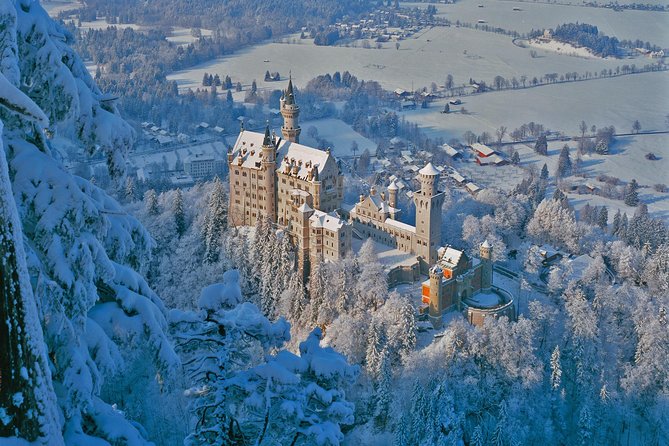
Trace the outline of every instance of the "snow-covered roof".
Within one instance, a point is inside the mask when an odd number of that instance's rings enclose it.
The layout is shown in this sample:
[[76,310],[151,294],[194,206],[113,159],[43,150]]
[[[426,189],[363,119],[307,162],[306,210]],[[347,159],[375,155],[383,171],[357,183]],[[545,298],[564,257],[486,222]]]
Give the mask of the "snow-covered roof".
[[461,174],[456,171],[453,171],[449,176],[457,182],[460,183],[465,182],[466,179]]
[[[300,144],[285,140],[279,140],[277,152],[277,170],[282,171],[286,165],[294,162],[298,167],[298,171],[297,176],[302,179],[306,179],[311,168],[306,166],[311,166],[316,167],[321,174],[328,160],[335,159],[327,152]],[[233,165],[238,165],[238,157],[242,157],[242,167],[249,168],[260,169],[262,158],[262,146],[265,134],[246,130],[240,132],[232,150],[233,158]]]
[[459,154],[460,152],[448,144],[444,144],[443,143],[442,148],[449,156],[453,157]]
[[410,225],[391,218],[387,218],[384,223],[389,226],[394,227],[401,230],[415,233],[417,231],[416,230],[415,226]]
[[480,153],[484,156],[489,156],[495,153],[495,151],[489,147],[483,144],[478,143],[474,143],[471,145],[472,149],[473,149]]
[[432,163],[431,162],[426,165],[426,166],[419,170],[420,175],[430,176],[434,176],[439,175],[440,172],[436,169]]
[[322,228],[334,231],[337,231],[347,224],[347,222],[336,215],[332,213],[326,213],[319,210],[315,210],[313,215],[310,218],[310,223],[311,227],[318,228]]
[[397,190],[399,189],[395,181],[393,180],[392,180],[387,188],[389,190]]
[[481,188],[475,184],[471,182],[467,182],[469,183],[466,183],[466,187],[470,192],[475,193],[481,190]]
[[443,249],[443,253],[441,256],[439,263],[452,268],[457,267],[461,260],[464,252],[448,246]]
[[297,211],[301,213],[306,213],[312,211],[313,209],[305,202],[299,207],[298,207]]
[[491,246],[487,239],[485,239],[481,246],[483,248],[491,248]]

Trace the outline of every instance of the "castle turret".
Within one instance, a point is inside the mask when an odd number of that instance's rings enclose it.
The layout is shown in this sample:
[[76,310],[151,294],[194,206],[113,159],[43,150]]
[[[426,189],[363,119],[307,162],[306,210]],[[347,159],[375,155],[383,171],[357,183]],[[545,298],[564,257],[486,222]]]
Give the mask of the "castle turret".
[[267,217],[274,223],[276,220],[276,160],[276,148],[272,136],[270,135],[269,124],[267,124],[264,137],[262,149],[262,166],[263,174],[261,182],[265,191],[263,198]]
[[394,208],[397,208],[397,196],[398,188],[394,180],[393,179],[387,189],[388,191],[388,205]]
[[482,264],[481,283],[481,288],[484,290],[490,290],[492,285],[493,267],[492,259],[493,249],[492,245],[486,240],[480,245],[480,256]]
[[443,271],[437,264],[429,270],[430,294],[429,315],[432,323],[435,327],[439,327],[441,324],[442,309],[443,311],[442,293],[443,293],[441,284],[443,276]]
[[416,253],[420,256],[430,265],[436,263],[438,256],[437,251],[441,244],[441,210],[445,195],[437,190],[440,172],[429,162],[424,168],[419,171],[419,180],[421,184],[421,190],[413,195],[416,208]]
[[293,91],[292,78],[289,78],[288,86],[280,101],[280,110],[284,120],[284,123],[281,129],[283,137],[286,140],[299,143],[299,136],[301,132],[298,120],[300,111],[299,107],[295,102],[294,92]]

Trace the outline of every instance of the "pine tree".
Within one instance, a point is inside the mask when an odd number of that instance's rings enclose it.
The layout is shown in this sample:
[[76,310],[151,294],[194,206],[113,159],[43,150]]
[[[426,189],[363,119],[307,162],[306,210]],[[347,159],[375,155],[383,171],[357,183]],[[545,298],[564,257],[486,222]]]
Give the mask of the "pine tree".
[[598,226],[603,229],[606,230],[606,229],[608,225],[608,211],[606,206],[602,206],[599,211],[597,223]]
[[520,163],[520,156],[518,151],[514,151],[511,158],[511,163],[515,165],[521,164]]
[[578,433],[581,445],[585,446],[592,445],[593,423],[591,411],[588,402],[585,402],[583,405],[579,414],[578,427]]
[[638,206],[639,202],[638,189],[638,184],[635,179],[632,179],[630,183],[627,185],[625,193],[624,202],[626,205],[634,207]]
[[374,382],[378,381],[380,377],[380,369],[386,343],[385,334],[382,325],[376,321],[372,320],[368,336],[365,366],[368,374]]
[[547,138],[545,134],[543,134],[538,137],[534,148],[536,153],[546,156],[548,153],[548,147]]
[[180,238],[185,232],[187,228],[186,221],[185,213],[183,205],[183,198],[182,194],[181,189],[176,189],[174,196],[174,202],[173,200],[172,210],[176,231]]
[[125,188],[124,193],[125,195],[125,199],[129,202],[134,202],[136,198],[136,191],[135,182],[133,178],[129,176],[126,180]]
[[393,389],[392,388],[392,374],[389,356],[386,352],[381,359],[379,381],[375,393],[375,400],[376,404],[375,409],[375,422],[377,427],[384,429],[387,423],[389,416],[389,412],[392,400]]
[[550,365],[551,369],[551,387],[554,389],[558,389],[561,384],[561,377],[562,373],[560,359],[560,350],[557,344],[551,355]]
[[311,266],[308,288],[309,294],[309,307],[310,311],[309,320],[312,325],[320,324],[324,322],[321,317],[321,308],[325,302],[325,288],[326,286],[323,275],[323,266],[322,261],[314,260]]
[[203,236],[204,240],[205,252],[204,257],[207,262],[212,263],[218,261],[219,256],[222,245],[222,236],[226,226],[227,218],[227,205],[222,183],[218,177],[214,181],[208,204],[207,212],[205,216]]
[[231,91],[232,90],[228,90],[226,94],[226,102],[229,104],[233,104],[233,97]]
[[[23,245],[23,235],[9,179],[8,167],[5,158],[3,144],[0,137],[0,224],[0,437],[18,437],[37,444],[62,445],[63,441],[58,422],[58,410],[36,304],[28,273]],[[0,120],[0,136],[3,127]],[[0,104],[3,98],[0,92]]]
[[623,213],[622,216],[620,225],[619,230],[617,236],[622,240],[627,240],[627,238],[628,218],[626,213]]
[[547,180],[549,176],[549,172],[546,163],[544,163],[541,170],[540,177],[543,180]]
[[474,429],[473,431],[471,440],[470,445],[473,446],[485,446],[484,437],[482,429],[480,425],[477,425]]
[[158,201],[156,191],[153,189],[149,189],[144,195],[144,200],[145,208],[148,214],[154,216],[158,215],[160,212],[158,205]]
[[559,156],[557,169],[556,174],[557,178],[562,178],[571,175],[572,165],[568,146],[565,145],[562,149]]
[[615,213],[614,217],[610,231],[612,235],[617,236],[620,230],[621,220],[621,213],[619,209]]

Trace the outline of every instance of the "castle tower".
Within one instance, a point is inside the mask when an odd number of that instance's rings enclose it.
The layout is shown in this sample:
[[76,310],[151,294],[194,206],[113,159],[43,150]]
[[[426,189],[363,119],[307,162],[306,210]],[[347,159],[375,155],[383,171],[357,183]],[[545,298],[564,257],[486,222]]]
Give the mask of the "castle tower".
[[264,137],[262,149],[262,163],[263,179],[261,180],[265,193],[259,196],[265,201],[264,206],[267,216],[272,222],[276,222],[277,217],[276,212],[276,148],[272,137],[269,130],[269,124],[267,124]]
[[424,168],[419,171],[419,180],[421,184],[421,190],[413,195],[416,208],[416,254],[421,257],[430,265],[434,264],[438,259],[437,251],[441,244],[441,221],[442,223],[441,210],[444,199],[444,194],[438,191],[437,187],[439,180],[439,171],[429,162]]
[[284,123],[281,129],[282,135],[285,140],[299,143],[299,138],[301,131],[298,120],[300,110],[298,105],[295,103],[295,99],[293,91],[292,78],[289,78],[288,86],[280,101],[280,110],[284,120]]
[[390,183],[390,184],[387,189],[388,191],[388,205],[394,208],[397,208],[397,196],[398,188],[394,180]]
[[481,288],[486,291],[490,289],[492,285],[493,267],[492,257],[493,251],[493,247],[486,239],[480,246],[480,256],[482,264],[481,283]]
[[429,314],[431,322],[435,327],[439,327],[441,325],[442,307],[443,303],[442,300],[442,289],[441,284],[443,276],[443,271],[437,264],[429,270],[430,292]]

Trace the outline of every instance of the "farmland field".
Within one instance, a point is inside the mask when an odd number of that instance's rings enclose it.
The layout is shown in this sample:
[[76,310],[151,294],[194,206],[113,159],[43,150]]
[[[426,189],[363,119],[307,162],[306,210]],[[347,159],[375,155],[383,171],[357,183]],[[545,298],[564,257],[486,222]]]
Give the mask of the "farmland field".
[[436,101],[427,109],[418,109],[402,113],[407,119],[418,123],[430,136],[442,136],[446,139],[460,138],[467,129],[478,134],[484,131],[491,133],[501,125],[513,129],[531,121],[544,124],[547,128],[573,135],[577,133],[578,125],[582,120],[599,127],[613,125],[620,132],[629,132],[634,121],[638,119],[644,129],[661,130],[666,129],[665,118],[669,93],[669,72],[655,72],[623,77],[549,85],[533,88],[495,92],[463,98],[463,105],[469,113],[465,115],[457,112],[446,115],[440,113],[446,100]]
[[[479,20],[483,20],[489,25],[523,33],[533,29],[554,28],[560,24],[572,22],[587,23],[597,26],[601,32],[619,39],[644,40],[665,47],[669,46],[669,12],[629,10],[620,11],[604,8],[585,7],[574,2],[574,5],[563,5],[542,3],[491,0],[466,0],[446,5],[435,5],[439,14],[454,23],[457,19],[462,22],[475,23]],[[427,7],[427,3],[401,3],[405,6]],[[666,1],[657,3],[667,5]],[[514,7],[521,10],[514,12]],[[651,3],[645,1],[637,3]],[[477,6],[484,5],[483,9]]]
[[[447,75],[452,74],[456,87],[468,83],[470,78],[491,83],[496,75],[508,78],[526,76],[530,79],[535,76],[540,77],[547,73],[586,72],[599,72],[603,69],[613,69],[617,66],[634,63],[638,66],[648,63],[648,58],[618,59],[580,58],[539,50],[536,59],[530,56],[530,49],[515,46],[510,37],[476,30],[452,27],[435,27],[424,32],[420,35],[400,42],[400,50],[395,49],[394,43],[385,43],[382,49],[363,49],[359,43],[356,47],[337,47],[315,46],[310,39],[301,40],[296,36],[284,39],[287,43],[266,43],[171,74],[168,79],[177,81],[181,89],[200,87],[204,72],[228,75],[248,86],[255,78],[259,88],[286,88],[288,71],[292,70],[294,80],[299,87],[318,75],[347,70],[361,79],[376,80],[389,90],[429,87],[432,81],[442,86]],[[266,70],[282,73],[282,81],[266,83],[263,79]]]

